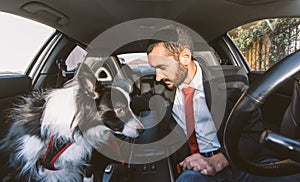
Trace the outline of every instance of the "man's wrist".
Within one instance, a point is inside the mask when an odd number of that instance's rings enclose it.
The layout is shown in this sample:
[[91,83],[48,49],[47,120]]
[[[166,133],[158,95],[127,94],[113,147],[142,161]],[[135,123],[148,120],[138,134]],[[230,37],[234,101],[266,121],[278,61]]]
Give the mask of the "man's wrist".
[[216,165],[215,166],[217,172],[221,171],[222,170],[229,165],[229,163],[227,159],[226,158],[223,153],[219,153],[214,156],[213,157]]

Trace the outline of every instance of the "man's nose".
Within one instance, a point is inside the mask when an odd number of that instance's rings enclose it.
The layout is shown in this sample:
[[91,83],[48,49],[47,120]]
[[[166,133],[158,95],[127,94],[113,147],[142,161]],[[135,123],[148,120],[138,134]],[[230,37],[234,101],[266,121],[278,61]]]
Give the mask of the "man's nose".
[[162,80],[164,77],[164,75],[160,74],[162,73],[156,72],[156,81],[158,81],[158,82]]

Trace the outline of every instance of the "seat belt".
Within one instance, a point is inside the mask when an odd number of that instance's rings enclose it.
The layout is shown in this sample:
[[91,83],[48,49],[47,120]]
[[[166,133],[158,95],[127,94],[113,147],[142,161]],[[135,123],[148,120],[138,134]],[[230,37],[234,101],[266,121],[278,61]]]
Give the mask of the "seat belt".
[[66,77],[67,66],[65,62],[65,60],[61,59],[59,60],[58,61],[57,59],[56,64],[58,68],[57,79],[56,84],[56,88],[61,88],[64,82],[64,80]]

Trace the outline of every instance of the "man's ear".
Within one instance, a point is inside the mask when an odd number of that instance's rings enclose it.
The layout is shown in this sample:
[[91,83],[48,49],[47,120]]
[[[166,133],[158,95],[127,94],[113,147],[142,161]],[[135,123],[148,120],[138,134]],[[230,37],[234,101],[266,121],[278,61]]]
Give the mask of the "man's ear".
[[189,65],[190,63],[191,60],[192,62],[192,58],[191,51],[188,49],[186,48],[180,52],[179,59],[181,64],[185,66]]

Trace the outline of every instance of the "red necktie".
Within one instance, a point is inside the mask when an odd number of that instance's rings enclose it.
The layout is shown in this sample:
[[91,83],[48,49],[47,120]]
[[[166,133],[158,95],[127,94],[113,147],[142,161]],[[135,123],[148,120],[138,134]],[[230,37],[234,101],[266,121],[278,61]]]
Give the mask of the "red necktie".
[[187,135],[189,139],[188,140],[190,148],[192,154],[199,153],[200,153],[198,146],[195,130],[194,112],[193,105],[193,97],[195,89],[191,87],[186,87],[188,88],[183,88],[182,90],[184,94],[185,113],[186,125]]

